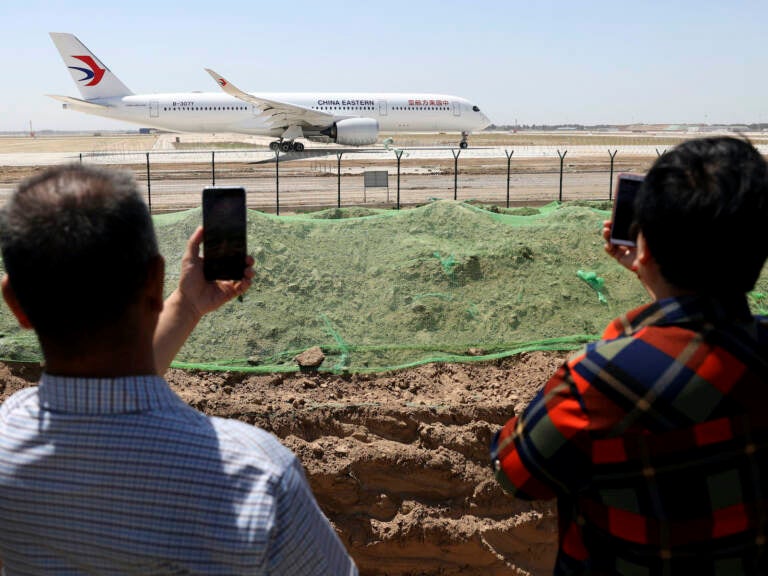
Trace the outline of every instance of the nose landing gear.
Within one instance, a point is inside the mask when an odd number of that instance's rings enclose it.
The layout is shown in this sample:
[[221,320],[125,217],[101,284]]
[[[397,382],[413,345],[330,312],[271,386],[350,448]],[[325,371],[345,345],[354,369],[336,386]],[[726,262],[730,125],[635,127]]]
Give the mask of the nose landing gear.
[[466,132],[462,132],[461,134],[462,138],[458,146],[462,149],[467,149],[468,147],[468,140],[467,142],[468,133]]

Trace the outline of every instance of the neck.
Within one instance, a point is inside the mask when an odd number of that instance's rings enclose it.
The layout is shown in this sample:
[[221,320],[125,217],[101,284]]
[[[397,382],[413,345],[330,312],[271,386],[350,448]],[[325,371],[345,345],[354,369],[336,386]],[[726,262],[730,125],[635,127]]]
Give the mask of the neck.
[[107,339],[101,342],[78,349],[53,345],[41,342],[45,359],[45,369],[47,373],[64,376],[97,377],[104,378],[141,375],[156,374],[155,360],[151,340],[144,342],[138,342],[131,344],[123,342],[119,343]]
[[649,293],[655,300],[659,300],[667,298],[678,297],[695,294],[694,291],[681,289],[663,280],[652,284],[646,284],[646,288]]

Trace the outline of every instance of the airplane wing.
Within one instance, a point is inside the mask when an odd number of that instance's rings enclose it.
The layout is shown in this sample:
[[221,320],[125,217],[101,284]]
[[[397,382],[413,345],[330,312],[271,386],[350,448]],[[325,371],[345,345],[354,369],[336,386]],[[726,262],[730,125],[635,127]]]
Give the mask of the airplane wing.
[[87,111],[102,111],[110,108],[110,106],[91,102],[67,96],[55,95],[50,95],[46,95],[60,101],[76,109],[83,109]]
[[232,96],[255,106],[273,127],[287,127],[296,125],[301,126],[323,127],[332,124],[335,119],[333,115],[301,106],[254,96],[241,90],[213,70],[205,68],[206,70],[226,93]]

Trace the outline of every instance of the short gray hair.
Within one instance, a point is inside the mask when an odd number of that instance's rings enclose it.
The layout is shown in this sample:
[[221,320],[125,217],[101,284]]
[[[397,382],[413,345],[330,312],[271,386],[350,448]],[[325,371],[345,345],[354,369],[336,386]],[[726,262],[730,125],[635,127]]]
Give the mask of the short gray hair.
[[148,207],[141,197],[131,173],[79,165],[69,165],[49,169],[21,183],[0,212],[0,246],[6,271],[19,303],[38,333],[56,339],[73,338],[104,326],[118,318],[136,298],[147,277],[149,263],[158,255],[158,246]]

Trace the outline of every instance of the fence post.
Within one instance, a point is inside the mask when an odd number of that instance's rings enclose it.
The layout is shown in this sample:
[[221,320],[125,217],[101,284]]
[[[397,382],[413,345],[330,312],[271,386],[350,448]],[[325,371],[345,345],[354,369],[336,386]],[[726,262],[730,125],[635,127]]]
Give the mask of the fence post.
[[82,153],[79,153],[79,162],[82,166],[83,161],[83,157]]
[[666,152],[666,149],[663,149],[660,153],[658,148],[655,148],[656,154],[657,152],[657,157],[661,156],[662,154]]
[[280,211],[279,194],[279,149],[275,151],[276,178],[276,215],[280,216],[279,215]]
[[212,179],[212,185],[215,186],[215,151],[211,151],[211,159]]
[[461,153],[461,148],[457,151],[453,149],[450,149],[454,157],[454,200],[457,200],[457,186],[458,164],[458,158]]
[[401,158],[403,154],[403,150],[399,149],[395,149],[394,152],[396,156],[397,160],[397,210],[401,209],[400,208],[400,185],[401,163]]
[[614,163],[614,159],[616,154],[618,150],[616,149],[612,154],[609,148],[608,151],[610,158],[610,166],[609,189],[609,193],[608,198],[610,202],[612,199],[613,181]]
[[507,158],[507,169],[506,192],[506,207],[509,208],[510,206],[510,176],[511,158],[514,153],[513,149],[509,154],[505,148],[505,154]]
[[563,192],[563,163],[564,159],[567,154],[567,149],[561,154],[558,148],[557,152],[560,159],[560,172],[559,195],[559,202],[562,202]]
[[148,202],[148,206],[150,214],[152,213],[151,196],[151,189],[150,166],[150,153],[146,151],[146,174],[147,182]]
[[337,155],[337,207],[340,208],[341,204],[341,176],[340,172],[341,166],[341,159],[344,152],[339,152],[335,155]]

